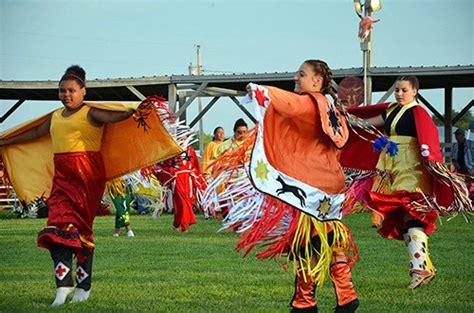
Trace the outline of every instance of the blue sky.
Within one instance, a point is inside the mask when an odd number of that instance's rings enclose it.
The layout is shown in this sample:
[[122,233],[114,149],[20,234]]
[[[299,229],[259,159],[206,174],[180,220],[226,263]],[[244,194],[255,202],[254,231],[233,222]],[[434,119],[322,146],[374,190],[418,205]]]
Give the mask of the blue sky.
[[[202,47],[204,69],[211,73],[229,72],[248,73],[295,71],[303,60],[310,58],[325,59],[332,68],[361,67],[362,57],[357,36],[359,20],[354,11],[352,0],[279,0],[229,1],[179,0],[172,1],[92,0],[1,0],[0,5],[0,80],[57,80],[70,64],[79,64],[86,69],[88,79],[181,74],[187,73],[189,62],[196,62],[196,43]],[[474,2],[470,0],[382,0],[383,9],[374,15],[382,20],[375,25],[373,36],[373,66],[417,66],[474,64],[473,28]],[[205,117],[205,129],[208,133],[218,124],[223,125],[229,135],[234,120],[243,114],[229,101],[220,101]],[[5,130],[25,120],[41,114],[61,105],[61,103],[27,102],[0,126],[0,130]],[[454,91],[455,108],[463,107],[474,96],[473,88]],[[426,97],[442,110],[442,90],[423,92]],[[14,101],[1,101],[0,114],[4,113]],[[195,102],[188,116],[194,117],[197,106]]]

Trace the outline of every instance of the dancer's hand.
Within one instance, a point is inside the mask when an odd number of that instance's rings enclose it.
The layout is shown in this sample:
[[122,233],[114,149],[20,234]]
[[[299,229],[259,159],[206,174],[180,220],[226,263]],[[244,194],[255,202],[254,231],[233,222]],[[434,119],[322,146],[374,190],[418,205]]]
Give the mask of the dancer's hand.
[[247,84],[246,88],[247,94],[251,99],[253,98],[253,94],[252,89],[250,84]]

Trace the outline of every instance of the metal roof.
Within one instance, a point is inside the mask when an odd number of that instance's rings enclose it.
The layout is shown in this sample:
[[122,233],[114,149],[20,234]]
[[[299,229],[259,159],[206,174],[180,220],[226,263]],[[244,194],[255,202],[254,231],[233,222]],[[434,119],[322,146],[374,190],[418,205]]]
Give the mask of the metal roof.
[[[137,101],[137,96],[126,87],[132,86],[145,96],[157,94],[168,97],[168,84],[186,85],[207,82],[209,87],[218,87],[236,90],[245,90],[245,85],[250,82],[275,86],[292,91],[294,86],[293,77],[295,72],[286,72],[282,73],[258,73],[236,74],[202,75],[198,76],[188,75],[155,76],[150,77],[87,80],[87,91],[86,100],[93,101]],[[388,90],[398,76],[407,75],[416,75],[420,82],[420,89],[425,89],[474,87],[474,65],[470,65],[417,67],[372,67],[370,72],[374,92]],[[16,100],[57,100],[58,81],[0,81],[0,99],[5,100],[9,99]],[[363,68],[333,69],[333,76],[336,82],[348,76],[363,76]]]

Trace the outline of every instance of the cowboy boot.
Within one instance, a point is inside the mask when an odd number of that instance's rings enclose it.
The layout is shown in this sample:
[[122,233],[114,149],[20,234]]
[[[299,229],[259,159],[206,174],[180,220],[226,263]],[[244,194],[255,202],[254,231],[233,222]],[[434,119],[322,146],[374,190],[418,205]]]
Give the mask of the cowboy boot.
[[92,267],[93,259],[93,250],[91,251],[83,249],[83,254],[87,257],[81,262],[77,261],[76,278],[76,282],[77,282],[75,291],[73,297],[71,301],[72,303],[86,301],[89,297],[91,290]]
[[295,292],[290,304],[292,308],[291,312],[308,312],[316,313],[318,312],[317,303],[315,295],[316,289],[315,280],[307,275],[305,280],[302,273],[298,273],[295,278]]
[[50,251],[54,266],[55,276],[55,280],[57,288],[56,296],[51,306],[56,307],[64,304],[69,294],[73,292],[74,289],[73,285],[73,281],[71,273],[72,269],[72,259],[73,251],[69,247],[62,245],[55,245]]
[[411,281],[407,289],[414,289],[422,285],[426,285],[434,278],[436,271],[430,259],[428,247],[428,238],[421,227],[413,227],[408,229],[408,232],[406,237],[408,250],[410,257],[410,269]]
[[337,306],[335,309],[335,313],[350,313],[355,312],[359,304],[356,292],[355,292],[352,280],[351,269],[347,262],[347,257],[342,253],[335,253],[333,257],[333,264],[331,265],[330,272],[331,278],[334,285],[337,301]]

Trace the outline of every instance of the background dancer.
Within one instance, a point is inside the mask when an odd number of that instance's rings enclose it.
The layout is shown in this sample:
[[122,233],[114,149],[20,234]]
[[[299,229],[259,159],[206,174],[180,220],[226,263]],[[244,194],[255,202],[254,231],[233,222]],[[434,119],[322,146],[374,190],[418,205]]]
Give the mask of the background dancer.
[[[226,140],[221,144],[217,150],[216,157],[218,157],[224,154],[230,154],[241,146],[244,142],[245,137],[248,130],[248,125],[241,117],[235,121],[233,128],[234,133],[232,137]],[[244,168],[244,162],[239,162],[236,164],[234,164],[234,172],[231,179],[225,183],[220,185],[218,191],[223,191],[228,183],[235,182],[241,179],[245,179],[246,174]],[[214,209],[214,215],[217,219],[221,219],[226,217],[229,209],[229,207],[224,205],[220,205],[216,207],[219,209]]]
[[242,144],[245,137],[245,135],[248,129],[248,126],[246,122],[241,118],[239,118],[234,124],[233,130],[234,134],[232,137],[226,140],[220,144],[218,149],[216,155],[219,156],[225,152],[227,151],[231,151],[236,149]]
[[113,237],[120,237],[120,228],[125,228],[127,237],[136,237],[131,227],[130,222],[130,210],[132,202],[134,198],[131,187],[127,182],[127,176],[117,179],[113,181],[107,183],[107,191],[114,206],[116,211],[115,214],[115,227]]
[[209,179],[212,171],[212,167],[210,165],[217,156],[217,151],[220,145],[224,140],[224,129],[219,126],[214,129],[213,133],[213,137],[212,141],[208,143],[202,156],[202,166],[203,174],[206,179]]
[[163,186],[165,186],[171,190],[174,217],[173,226],[175,230],[187,233],[189,232],[189,226],[196,223],[196,217],[194,211],[194,207],[200,208],[201,194],[207,187],[205,180],[202,174],[198,158],[195,151],[189,144],[185,152],[173,158],[160,163],[158,167],[159,171],[155,174],[158,178]]

